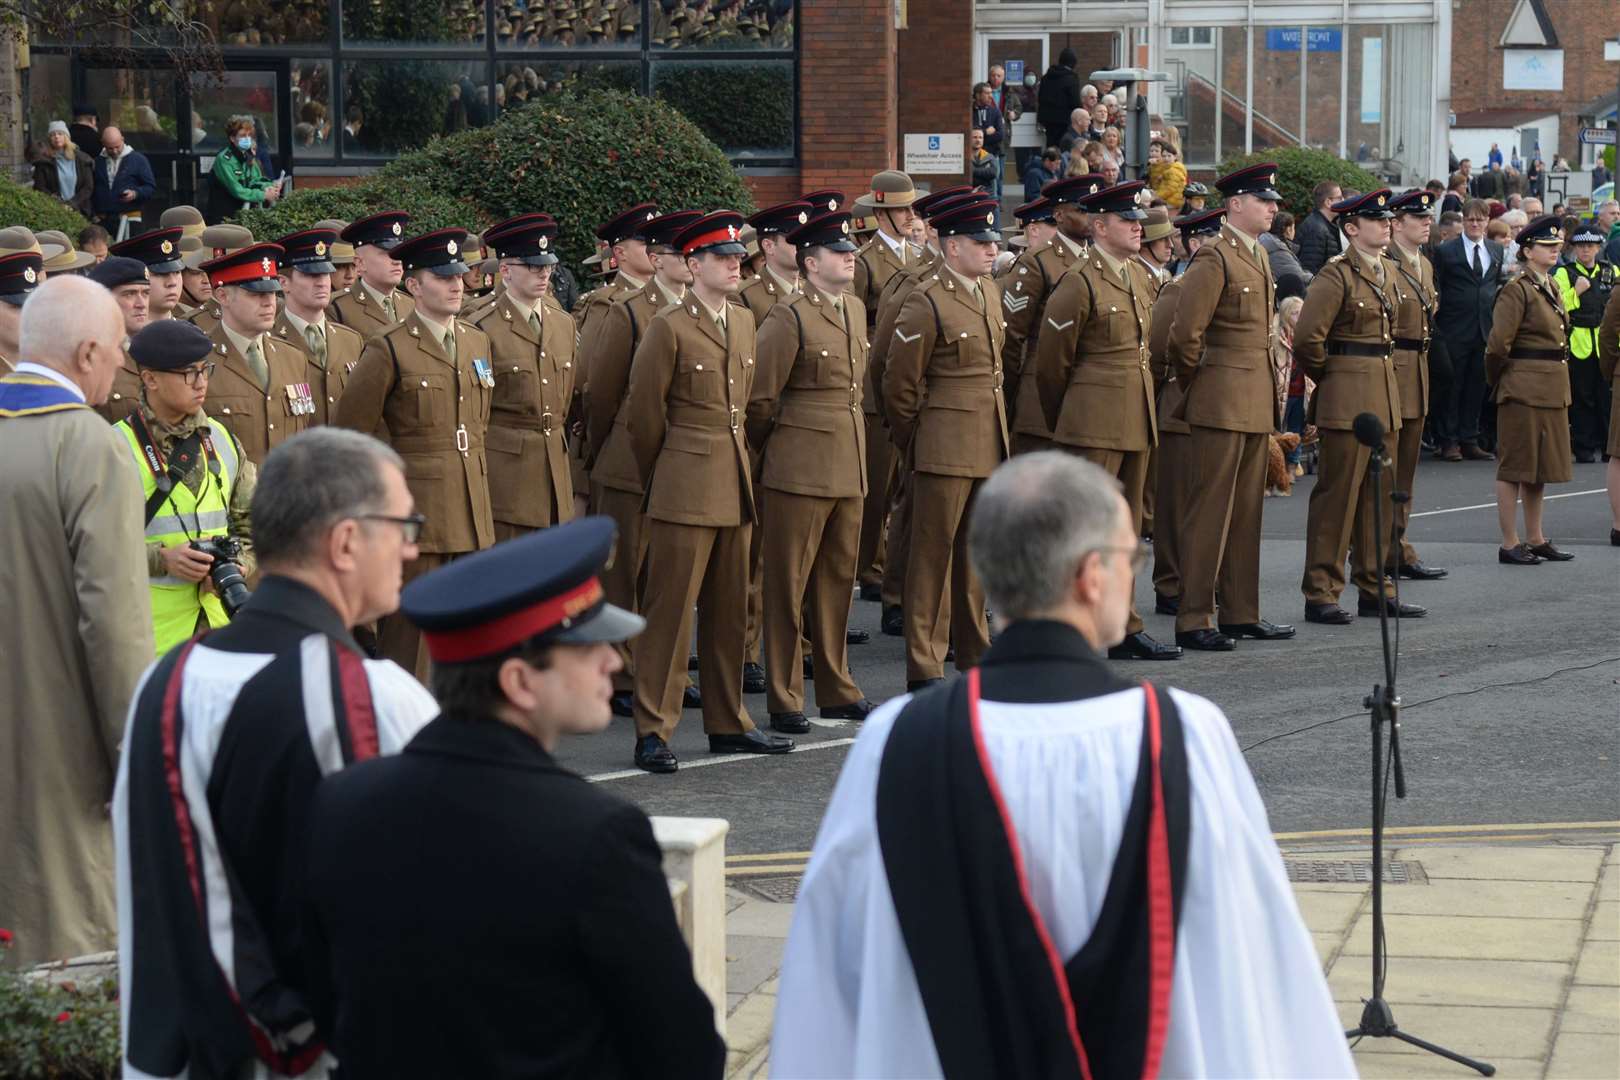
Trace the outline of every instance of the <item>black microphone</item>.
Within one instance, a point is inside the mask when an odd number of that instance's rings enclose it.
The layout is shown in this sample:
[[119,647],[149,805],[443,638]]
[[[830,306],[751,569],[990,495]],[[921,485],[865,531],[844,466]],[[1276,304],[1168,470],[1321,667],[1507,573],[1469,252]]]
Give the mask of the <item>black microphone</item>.
[[1385,435],[1385,427],[1377,416],[1369,412],[1363,412],[1355,417],[1352,424],[1353,433],[1359,443],[1372,449],[1382,449]]

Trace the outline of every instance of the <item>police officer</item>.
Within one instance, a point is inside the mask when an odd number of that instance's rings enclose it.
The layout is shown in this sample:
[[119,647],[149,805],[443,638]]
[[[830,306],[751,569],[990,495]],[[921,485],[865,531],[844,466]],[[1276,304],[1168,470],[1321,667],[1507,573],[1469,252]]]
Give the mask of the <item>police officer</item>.
[[105,403],[94,408],[110,423],[116,423],[128,416],[138,402],[142,385],[137,367],[127,352],[128,339],[148,323],[148,273],[146,265],[135,259],[112,255],[89,269],[85,276],[110,290],[123,315],[125,328],[125,353],[123,363],[115,373],[112,387]]
[[179,244],[184,235],[183,228],[175,227],[158,229],[139,235],[109,248],[110,255],[132,258],[144,264],[148,272],[148,320],[153,321],[178,317],[177,310],[183,301],[183,266]]
[[978,487],[1010,452],[1001,361],[1004,338],[999,291],[988,276],[1000,237],[994,229],[993,199],[974,198],[936,216],[932,223],[942,237],[942,265],[903,301],[883,377],[884,417],[913,469],[911,536],[903,592],[908,689],[915,689],[942,680],[946,649],[954,647],[958,669],[974,667],[989,643],[983,592],[969,564],[966,547],[969,506]]
[[257,244],[204,264],[221,320],[208,335],[215,345],[217,369],[208,387],[207,411],[235,434],[247,458],[259,465],[271,450],[312,423],[316,408],[303,352],[269,333],[277,318],[280,264],[283,251],[277,244]]
[[1608,443],[1609,388],[1599,369],[1597,330],[1611,294],[1615,291],[1617,269],[1614,264],[1599,257],[1604,239],[1593,222],[1583,222],[1570,239],[1574,259],[1560,264],[1552,274],[1570,314],[1569,367],[1572,400],[1570,410],[1573,449],[1577,463],[1597,461]]
[[[1571,399],[1568,359],[1570,315],[1551,275],[1564,242],[1558,217],[1546,214],[1523,228],[1516,238],[1525,272],[1502,286],[1497,298],[1485,352],[1486,375],[1498,407],[1497,500],[1502,539],[1498,562],[1509,565],[1532,565],[1545,561],[1569,561],[1574,555],[1556,547],[1544,534],[1542,516],[1545,484],[1569,482],[1573,477],[1568,410]],[[1517,503],[1523,501],[1525,528],[1522,543],[1516,527]]]
[[668,744],[679,720],[694,603],[698,607],[697,648],[705,727],[711,752],[785,753],[793,748],[791,740],[757,731],[743,706],[740,688],[746,625],[736,617],[746,604],[748,542],[754,518],[753,490],[742,422],[754,374],[755,334],[751,313],[727,299],[739,287],[742,216],[720,210],[686,226],[674,240],[695,278],[685,301],[654,315],[636,349],[623,408],[624,425],[646,497],[647,534],[646,581],[658,583],[641,597],[648,628],[634,643],[635,679],[636,765],[652,772],[674,772],[679,762]]
[[[201,246],[195,251],[182,256],[182,282],[186,282],[188,272],[195,271],[206,284],[209,276],[204,268],[205,263],[242,250],[256,243],[251,231],[241,226],[232,224],[220,224],[206,227],[198,239]],[[212,286],[208,284],[206,297],[187,318],[206,333],[213,333],[221,319],[219,299],[213,295]]]
[[[1419,617],[1427,613],[1423,606],[1396,601],[1379,557],[1379,545],[1392,543],[1395,523],[1390,483],[1376,492],[1368,473],[1369,458],[1375,451],[1394,462],[1402,409],[1393,358],[1398,268],[1384,253],[1391,231],[1390,191],[1381,189],[1332,204],[1336,223],[1349,241],[1346,249],[1328,260],[1310,283],[1294,334],[1294,361],[1317,385],[1306,417],[1320,432],[1321,457],[1307,516],[1305,567],[1302,582],[1307,622],[1347,626],[1354,618],[1337,603],[1343,590],[1347,548],[1358,591],[1358,614],[1378,614],[1378,603],[1385,603],[1390,617]],[[1375,416],[1386,432],[1381,452],[1362,445],[1352,427],[1362,413]]]
[[329,229],[316,228],[283,236],[276,242],[285,250],[280,278],[283,306],[271,330],[276,339],[302,351],[314,406],[311,424],[327,424],[350,375],[359,362],[365,339],[356,331],[327,318],[335,267],[330,258],[338,234]]
[[415,306],[412,297],[398,290],[405,270],[393,251],[402,243],[410,215],[401,211],[386,211],[357,220],[340,233],[341,240],[354,246],[358,276],[356,284],[348,293],[335,298],[331,304],[331,316],[335,321],[351,327],[368,339],[385,331],[407,317]]
[[1429,397],[1429,348],[1438,298],[1432,263],[1423,255],[1433,223],[1434,193],[1419,188],[1395,198],[1388,204],[1395,215],[1392,225],[1392,243],[1387,253],[1396,266],[1395,367],[1401,398],[1401,425],[1392,481],[1395,490],[1407,493],[1408,498],[1395,506],[1396,542],[1390,546],[1385,572],[1416,580],[1434,580],[1447,576],[1446,569],[1424,565],[1406,534]]
[[[494,544],[485,444],[495,383],[489,339],[483,331],[458,319],[467,267],[459,258],[465,232],[449,229],[425,233],[381,252],[371,243],[371,261],[386,256],[399,262],[412,305],[410,311],[397,323],[370,338],[338,404],[333,422],[382,438],[400,454],[416,504],[426,521],[416,543],[421,555],[405,567],[407,581],[467,553]],[[378,640],[380,653],[426,680],[429,660],[419,629],[398,614],[380,620]]]
[[[1032,371],[1043,413],[1057,445],[1102,467],[1120,482],[1138,536],[1140,532],[1149,453],[1156,440],[1153,381],[1148,362],[1148,344],[1154,287],[1149,273],[1137,258],[1145,213],[1139,206],[1146,182],[1136,180],[1090,193],[1082,204],[1091,218],[1092,240],[1089,252],[1059,280],[1045,306],[1046,326],[1039,340]],[[1160,643],[1147,634],[1133,598],[1124,640],[1108,649],[1112,659],[1172,660],[1181,658],[1182,649]]]
[[762,457],[759,487],[767,504],[763,519],[765,563],[771,568],[764,580],[769,713],[772,728],[789,733],[808,733],[800,654],[807,610],[818,710],[823,718],[863,720],[874,708],[851,679],[847,664],[846,635],[866,483],[861,391],[866,356],[865,315],[858,299],[846,292],[853,280],[855,251],[848,212],[827,212],[788,233],[804,287],[771,309],[758,333],[759,364],[748,404],[748,436]]
[[113,426],[128,445],[132,466],[140,475],[145,503],[145,533],[157,657],[194,634],[230,621],[210,577],[215,557],[191,547],[192,542],[230,536],[238,542],[241,554],[238,564],[245,578],[255,567],[248,519],[257,471],[230,430],[203,411],[210,377],[217,367],[212,340],[198,328],[181,320],[165,319],[150,324],[132,337],[128,351],[140,368],[143,388],[136,410]]
[[[1203,246],[1187,270],[1166,346],[1167,359],[1185,393],[1175,416],[1189,423],[1191,465],[1179,544],[1182,589],[1176,625],[1176,644],[1200,650],[1231,651],[1238,636],[1270,640],[1293,637],[1294,627],[1267,622],[1259,617],[1259,569],[1260,535],[1269,435],[1280,427],[1272,370],[1271,335],[1275,288],[1266,254],[1256,238],[1268,230],[1281,197],[1275,190],[1276,165],[1265,162],[1230,173],[1216,182],[1226,199],[1226,215],[1219,236]],[[1223,601],[1219,629],[1214,624],[1216,592]]]
[[[42,258],[39,254],[28,252],[0,255],[0,375],[10,373],[21,359],[19,353],[20,309],[34,289],[44,280],[42,272]],[[118,376],[114,376],[114,390],[118,390]]]
[[495,370],[495,387],[488,435],[491,509],[497,542],[573,518],[573,487],[564,435],[566,414],[573,396],[575,377],[575,323],[550,294],[558,226],[550,216],[531,212],[490,227],[484,239],[497,259],[503,287],[498,298],[468,320],[488,336]]

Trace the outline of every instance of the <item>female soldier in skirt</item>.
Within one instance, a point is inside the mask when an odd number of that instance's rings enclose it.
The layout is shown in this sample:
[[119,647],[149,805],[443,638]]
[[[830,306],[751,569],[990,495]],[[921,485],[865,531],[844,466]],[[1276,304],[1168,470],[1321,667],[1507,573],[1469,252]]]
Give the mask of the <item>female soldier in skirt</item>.
[[[1502,540],[1498,562],[1510,565],[1534,565],[1544,561],[1567,561],[1575,557],[1555,547],[1542,531],[1544,484],[1569,482],[1573,477],[1568,411],[1571,399],[1566,352],[1570,319],[1550,274],[1559,257],[1563,242],[1559,218],[1549,215],[1536,218],[1517,235],[1524,272],[1501,288],[1497,298],[1485,357],[1486,377],[1498,406],[1497,501]],[[1516,528],[1516,503],[1523,498],[1525,527],[1523,542]]]

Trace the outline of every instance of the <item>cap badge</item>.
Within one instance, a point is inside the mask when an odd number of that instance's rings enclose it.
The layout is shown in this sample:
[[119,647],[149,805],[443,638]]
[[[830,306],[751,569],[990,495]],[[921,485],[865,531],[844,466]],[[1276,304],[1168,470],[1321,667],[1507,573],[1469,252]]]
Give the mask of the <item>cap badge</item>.
[[1093,182],[1088,189],[1088,194],[1095,194],[1099,189],[1099,185]]
[[150,281],[150,272],[149,268],[143,266],[143,279]]
[[1267,180],[1268,184],[1275,184],[1277,180],[1277,173],[1274,172],[1269,175]]
[[808,212],[801,211],[797,216],[797,220],[801,225],[807,223],[808,219]]
[[842,221],[840,225],[842,233],[847,234],[850,232],[850,225],[848,221]]
[[453,256],[457,254],[458,250],[458,244],[452,239],[446,241],[445,248],[447,254]]
[[541,235],[538,239],[538,246],[542,251],[548,248],[549,241],[547,236]]
[[327,251],[327,246],[324,241],[317,241],[313,251],[317,257],[322,257],[326,255]]
[[728,239],[733,240],[737,240],[738,231],[735,226],[731,225],[727,226]]
[[173,243],[166,239],[161,242],[160,247],[161,252],[166,255],[171,254],[173,250]]
[[1386,204],[1386,196],[1380,195],[1377,200],[1378,205],[1381,207]]
[[261,270],[267,275],[273,272],[275,265],[272,259],[268,257],[263,257],[260,262]]
[[402,235],[402,224],[398,221],[394,221],[391,226],[391,231],[393,235],[398,236]]
[[986,224],[993,224],[994,220],[994,211],[986,212],[985,218]]
[[37,279],[37,272],[31,267],[25,267],[22,276],[27,283],[31,285],[35,283]]
[[829,212],[837,211],[838,207],[838,200],[835,198],[830,198],[827,203]]

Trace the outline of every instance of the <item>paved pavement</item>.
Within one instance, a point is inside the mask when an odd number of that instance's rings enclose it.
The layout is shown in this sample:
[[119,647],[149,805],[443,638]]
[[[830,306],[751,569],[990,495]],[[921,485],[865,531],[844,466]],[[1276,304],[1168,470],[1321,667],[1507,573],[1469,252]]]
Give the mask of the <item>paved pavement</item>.
[[[1385,995],[1402,1030],[1495,1065],[1499,1077],[1603,1078],[1620,1075],[1620,822],[1608,821],[1585,827],[1563,826],[1530,840],[1514,839],[1540,829],[1407,833],[1394,837],[1390,859],[1403,864],[1409,881],[1385,887],[1386,937],[1390,953]],[[775,1018],[777,971],[794,906],[760,900],[744,871],[761,864],[734,860],[728,930],[728,1077],[760,1078],[769,1075],[769,1035]],[[1296,884],[1295,893],[1346,1028],[1355,1026],[1371,983],[1370,887],[1365,884]],[[1467,1077],[1475,1073],[1392,1039],[1367,1039],[1354,1046],[1355,1061],[1363,1077]],[[1319,838],[1283,842],[1289,862],[1333,864],[1370,858],[1362,840],[1336,843]],[[809,1016],[783,1018],[783,1022],[816,1022]]]

